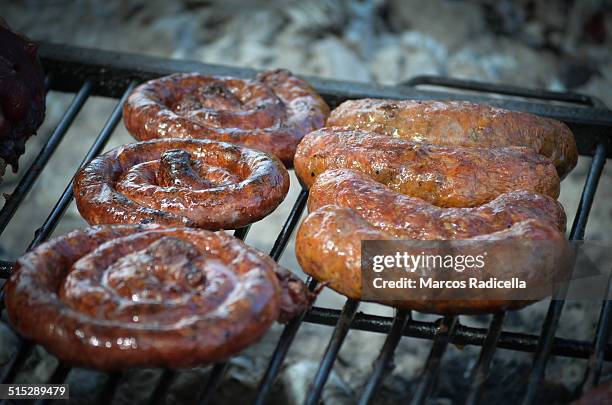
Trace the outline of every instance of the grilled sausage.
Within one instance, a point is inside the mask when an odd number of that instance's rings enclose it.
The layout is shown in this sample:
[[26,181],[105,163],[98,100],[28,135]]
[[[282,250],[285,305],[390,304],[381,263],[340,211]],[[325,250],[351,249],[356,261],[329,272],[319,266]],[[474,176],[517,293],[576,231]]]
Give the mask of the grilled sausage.
[[239,144],[274,154],[289,168],[292,164],[296,147],[304,135],[323,126],[329,113],[329,107],[310,85],[283,69],[260,73],[254,81],[227,77],[214,77],[197,74],[176,74],[150,81],[138,87],[129,97],[125,105],[123,114],[126,128],[138,141],[159,138],[204,138]]
[[487,204],[472,208],[441,208],[428,203],[421,199],[395,192],[364,174],[350,169],[338,169],[327,171],[319,176],[311,188],[308,201],[308,208],[311,213],[326,205],[336,205],[352,209],[371,224],[396,238],[404,239],[437,240],[466,239],[506,229],[517,223],[531,219],[536,219],[549,223],[561,232],[565,232],[566,218],[563,208],[559,202],[552,198],[525,190],[514,191],[500,195]]
[[62,360],[72,364],[107,370],[137,367],[186,367],[224,360],[259,339],[279,316],[286,320],[304,310],[310,299],[303,283],[290,275],[267,256],[229,235],[190,228],[165,228],[154,225],[119,225],[115,226],[98,226],[72,232],[41,245],[18,260],[14,271],[6,286],[5,301],[11,323],[21,334],[41,344]]
[[494,149],[437,146],[399,139],[361,130],[350,130],[327,127],[307,135],[299,145],[295,158],[295,172],[304,184],[310,187],[318,175],[329,169],[340,168],[351,168],[362,172],[392,189],[407,195],[420,198],[435,205],[445,207],[474,207],[489,202],[501,194],[516,190],[527,190],[555,197],[559,194],[560,181],[554,166],[550,160],[525,148],[514,147]]
[[[410,291],[400,299],[384,299],[375,301],[397,307],[441,314],[482,313],[519,308],[548,293],[548,287],[565,276],[567,261],[567,243],[562,232],[565,226],[565,215],[560,204],[551,198],[526,191],[519,191],[501,195],[486,205],[474,208],[439,208],[421,200],[396,193],[359,172],[344,169],[328,171],[318,177],[312,188],[308,204],[311,211],[298,230],[296,242],[296,255],[300,265],[304,271],[343,295],[353,299],[363,299],[361,243],[365,240],[398,240],[405,239],[474,241],[486,243],[489,257],[495,259],[495,267],[483,269],[482,280],[488,276],[509,279],[516,277],[526,282],[528,288],[520,296],[513,290],[482,293],[476,290],[470,299],[457,299],[457,292],[441,290],[429,295],[410,296]],[[409,276],[416,280],[426,274],[427,269],[420,268]],[[468,274],[451,272],[450,280],[465,280]],[[520,245],[520,255],[512,249]]]
[[100,156],[78,172],[74,185],[74,193],[79,211],[89,224],[138,223],[152,222],[167,225],[183,225],[214,230],[221,229],[234,229],[256,221],[266,216],[280,204],[288,192],[289,180],[287,171],[279,160],[268,154],[221,142],[191,139],[160,139],[121,146]]
[[560,178],[564,178],[576,165],[578,154],[575,140],[569,128],[562,122],[526,113],[518,112],[462,101],[433,101],[363,99],[344,102],[332,112],[328,120],[327,126],[345,126],[349,128],[365,130],[412,141],[445,146],[462,146],[486,148],[495,148],[511,146],[526,147],[552,160]]

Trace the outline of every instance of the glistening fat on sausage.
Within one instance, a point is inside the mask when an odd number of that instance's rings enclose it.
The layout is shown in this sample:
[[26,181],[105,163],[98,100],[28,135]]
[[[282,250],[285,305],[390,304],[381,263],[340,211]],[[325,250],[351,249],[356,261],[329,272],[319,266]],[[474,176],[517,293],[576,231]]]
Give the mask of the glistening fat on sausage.
[[329,114],[329,108],[325,102],[309,84],[285,70],[275,70],[261,73],[253,81],[229,77],[216,77],[199,74],[176,74],[150,81],[138,87],[129,97],[125,105],[123,114],[126,128],[137,140],[147,140],[159,138],[189,138],[210,139],[244,145],[254,149],[274,154],[288,167],[292,166],[295,149],[304,135],[323,126]]
[[[560,204],[551,198],[526,191],[520,191],[503,194],[487,204],[473,208],[443,208],[434,206],[420,199],[399,194],[361,173],[346,169],[328,171],[319,176],[312,187],[309,202],[310,213],[298,229],[296,241],[296,256],[304,271],[349,298],[362,299],[361,242],[367,240],[388,240],[409,239],[432,240],[472,240],[476,242],[499,242],[490,253],[500,265],[491,271],[508,280],[515,276],[525,281],[530,289],[525,293],[533,299],[513,299],[517,295],[512,291],[503,292],[491,299],[490,295],[472,296],[468,299],[458,299],[450,294],[454,299],[440,299],[445,296],[444,290],[434,299],[411,295],[409,290],[401,300],[380,299],[375,301],[397,307],[441,314],[484,313],[523,307],[533,301],[534,297],[541,298],[540,290],[563,277],[565,251],[567,242],[562,231],[565,227],[565,215]],[[504,248],[515,242],[527,247],[521,255]],[[555,247],[549,252],[540,251],[538,241]]]
[[312,297],[304,284],[279,266],[269,257],[230,235],[189,228],[166,228],[155,225],[117,225],[113,226],[98,226],[72,232],[43,244],[20,258],[6,287],[5,301],[10,321],[19,333],[40,344],[64,361],[72,364],[108,370],[126,369],[133,367],[190,367],[223,360],[259,339],[276,319],[286,321],[306,309]]
[[576,165],[578,154],[575,140],[571,131],[563,122],[526,113],[507,110],[486,105],[462,101],[439,101],[361,99],[346,101],[332,111],[327,123],[328,126],[337,126],[365,130],[398,138],[427,144],[447,146],[462,146],[484,148],[496,148],[512,146],[525,147],[552,160],[560,178],[564,178]]
[[559,195],[560,181],[554,166],[550,160],[526,148],[513,147],[494,149],[436,146],[395,138],[366,131],[327,127],[308,134],[299,145],[294,161],[296,173],[305,186],[311,186],[318,176],[327,170],[341,168],[348,168],[363,172],[377,181],[398,192],[423,199],[435,205],[445,207],[473,207],[487,203],[503,193],[519,190],[527,190],[554,197]]

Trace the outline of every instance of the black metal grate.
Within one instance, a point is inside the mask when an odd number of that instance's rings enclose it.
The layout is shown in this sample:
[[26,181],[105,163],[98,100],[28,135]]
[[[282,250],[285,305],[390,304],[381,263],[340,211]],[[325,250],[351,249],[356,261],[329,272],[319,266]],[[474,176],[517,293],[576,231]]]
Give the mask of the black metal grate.
[[[595,337],[592,342],[558,338],[555,334],[564,305],[563,295],[557,295],[551,302],[539,336],[503,331],[504,313],[495,314],[488,329],[469,327],[460,324],[457,317],[444,317],[435,322],[414,321],[409,311],[397,311],[393,318],[357,313],[359,302],[347,300],[342,310],[315,307],[286,325],[259,386],[254,403],[264,404],[302,322],[334,326],[334,330],[306,399],[306,404],[317,404],[345,337],[351,328],[388,334],[359,400],[360,404],[370,404],[390,369],[395,350],[402,336],[430,339],[433,343],[422,373],[411,400],[412,404],[423,404],[432,395],[441,365],[442,358],[449,344],[482,346],[480,357],[471,370],[472,383],[466,399],[468,404],[477,404],[497,347],[534,353],[533,365],[523,400],[524,404],[534,404],[538,387],[543,379],[548,359],[553,355],[589,359],[582,387],[588,388],[598,383],[603,362],[612,360],[612,347],[608,344],[612,309],[610,299],[603,302]],[[612,112],[596,99],[582,95],[533,90],[431,77],[418,77],[398,87],[378,86],[307,78],[332,107],[349,98],[375,97],[429,99],[465,99],[538,114],[562,120],[572,128],[581,154],[593,157],[580,202],[571,230],[570,239],[582,239],[600,176],[607,158],[612,156],[608,143],[612,133]],[[41,51],[49,89],[77,93],[57,126],[0,211],[0,233],[3,232],[90,95],[100,95],[120,99],[80,165],[85,165],[101,152],[121,119],[122,103],[136,84],[144,80],[175,72],[199,71],[205,73],[247,77],[253,75],[253,70],[208,65],[194,62],[178,61],[46,44],[42,44]],[[302,189],[270,252],[272,258],[278,261],[298,223],[306,204],[308,192]],[[30,249],[45,241],[53,231],[73,198],[71,180],[30,244]],[[33,349],[32,343],[21,338],[18,350],[0,373],[1,383],[11,383]],[[197,397],[197,403],[209,403],[227,368],[227,363],[213,365],[207,382]],[[96,398],[99,403],[109,403],[122,377],[122,373],[111,373]],[[162,403],[175,374],[174,370],[164,370],[151,399],[153,403]],[[65,381],[71,368],[61,362],[48,382],[55,383]],[[0,262],[0,279],[9,277],[12,263]],[[447,92],[419,90],[418,85],[443,87]],[[234,231],[237,237],[244,239],[250,229],[246,227]],[[448,90],[469,90],[468,94],[449,93]],[[316,281],[309,279],[308,286],[313,290],[316,286]],[[0,292],[0,310],[5,305]]]

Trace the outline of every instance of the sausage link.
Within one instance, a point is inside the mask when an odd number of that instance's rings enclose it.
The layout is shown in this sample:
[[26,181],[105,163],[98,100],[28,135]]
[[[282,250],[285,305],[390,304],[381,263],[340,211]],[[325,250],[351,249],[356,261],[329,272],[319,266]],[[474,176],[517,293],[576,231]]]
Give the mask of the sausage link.
[[564,178],[576,165],[578,156],[576,142],[570,129],[562,122],[526,113],[512,111],[464,101],[435,101],[362,99],[345,101],[331,113],[327,125],[360,129],[412,141],[445,146],[461,146],[485,148],[495,148],[511,146],[526,147],[552,160],[560,178]]
[[323,126],[329,113],[329,108],[325,102],[309,84],[283,69],[260,73],[254,81],[228,77],[215,77],[198,74],[176,74],[150,81],[136,88],[125,104],[123,114],[127,130],[138,140],[147,140],[159,138],[191,138],[210,139],[243,145],[273,154],[279,158],[287,167],[291,167],[296,147],[305,134]]
[[120,146],[98,157],[78,172],[74,184],[74,194],[79,211],[89,224],[99,224],[156,223],[166,225],[183,225],[213,230],[239,228],[263,218],[275,209],[284,199],[289,187],[288,173],[279,160],[268,154],[236,145],[207,140],[187,139],[159,139]]
[[527,190],[557,198],[559,194],[560,181],[554,166],[550,160],[525,148],[514,147],[495,149],[486,149],[463,147],[451,147],[431,145],[399,139],[361,130],[350,130],[327,127],[308,134],[299,145],[294,162],[296,173],[304,184],[310,188],[317,176],[330,169],[348,168],[360,171],[395,191],[411,196],[420,198],[435,205],[445,207],[473,207],[487,203],[501,194],[517,190]]
[[105,225],[74,231],[43,244],[20,258],[6,288],[5,302],[11,323],[22,335],[39,343],[61,359],[72,364],[107,370],[125,369],[133,367],[190,367],[223,360],[261,338],[276,319],[286,320],[305,310],[311,298],[303,283],[276,264],[271,258],[230,235],[189,228],[166,228],[155,225]]
[[565,232],[566,216],[560,203],[550,197],[524,190],[515,191],[503,194],[486,204],[471,208],[441,208],[428,203],[423,200],[398,193],[360,172],[348,169],[328,170],[319,176],[311,188],[308,201],[308,208],[311,213],[326,205],[336,205],[352,209],[369,223],[396,238],[404,239],[437,240],[466,239],[507,229],[514,224],[531,219],[536,219],[550,224],[561,232]]
[[[493,293],[476,291],[460,299],[453,289],[421,292],[417,295],[408,290],[398,299],[376,299],[375,302],[399,308],[439,314],[480,314],[521,308],[551,293],[548,287],[567,276],[567,242],[562,233],[548,223],[532,219],[515,223],[506,229],[474,237],[473,241],[499,242],[487,245],[488,257],[495,257],[496,268],[486,270],[488,275],[502,277],[506,280],[515,277],[525,282],[528,288],[519,295],[517,290],[510,289]],[[296,254],[299,264],[305,272],[346,297],[357,300],[364,300],[362,278],[361,256],[362,241],[399,240],[393,234],[386,232],[371,224],[352,209],[336,205],[326,205],[309,214],[298,230],[296,241]],[[430,276],[426,269],[420,268],[409,274],[413,279]],[[466,274],[454,272],[445,279],[465,280]],[[511,247],[520,245],[522,254],[518,255]],[[542,244],[548,249],[542,250]]]

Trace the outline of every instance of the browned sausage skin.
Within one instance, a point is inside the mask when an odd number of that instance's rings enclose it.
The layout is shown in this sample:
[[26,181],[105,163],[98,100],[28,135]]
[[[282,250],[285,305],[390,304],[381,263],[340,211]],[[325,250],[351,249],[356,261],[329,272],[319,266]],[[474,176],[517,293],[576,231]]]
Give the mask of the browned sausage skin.
[[152,222],[167,225],[184,225],[214,230],[219,229],[234,229],[259,220],[274,210],[286,196],[289,186],[289,179],[287,171],[279,160],[265,153],[226,143],[207,140],[183,139],[160,139],[125,145],[112,150],[95,159],[77,173],[74,185],[74,193],[79,212],[91,224],[131,223],[135,224]]
[[513,147],[494,149],[437,146],[399,139],[361,130],[326,127],[308,134],[299,145],[295,158],[295,170],[301,181],[310,188],[317,176],[329,169],[348,168],[363,172],[375,180],[398,192],[423,199],[435,205],[445,207],[475,207],[486,203],[504,193],[522,189],[555,197],[559,195],[560,181],[554,166],[550,160],[526,148]]
[[267,256],[229,235],[190,228],[165,228],[154,225],[125,225],[121,226],[99,226],[75,231],[44,244],[19,259],[14,272],[7,284],[5,299],[10,321],[21,334],[45,346],[51,353],[72,364],[103,369],[123,369],[131,367],[185,367],[223,360],[259,339],[273,322],[281,316],[285,320],[304,310],[310,299],[302,283],[290,275]]
[[[562,231],[565,226],[565,215],[560,204],[551,198],[524,191],[520,191],[504,194],[487,204],[476,208],[439,208],[418,199],[400,195],[360,173],[346,169],[329,171],[318,177],[311,190],[308,209],[313,209],[298,230],[296,242],[296,256],[304,271],[349,298],[362,299],[361,256],[361,241],[366,240],[388,240],[407,239],[497,241],[549,241],[559,246],[560,253],[567,245]],[[494,253],[502,264],[494,273],[508,279],[516,277],[533,286],[551,285],[552,281],[564,275],[558,265],[562,257],[550,252],[537,251],[541,247],[533,242],[533,253],[514,258],[512,251],[501,249]],[[382,302],[396,307],[443,314],[482,313],[524,307],[532,300],[514,300],[510,290],[507,296],[494,299],[449,300],[440,295],[433,299],[412,299],[408,295],[405,300]]]
[[304,135],[323,126],[329,113],[329,107],[310,85],[284,69],[260,73],[255,80],[207,76],[195,73],[187,74],[176,74],[150,81],[138,87],[129,97],[124,108],[124,121],[127,129],[136,139],[145,140],[160,138],[196,138],[211,139],[243,145],[274,154],[289,168],[292,164],[296,147]]
[[578,154],[575,140],[569,128],[562,122],[526,113],[512,111],[464,101],[435,101],[363,99],[344,102],[332,112],[327,122],[328,126],[345,126],[349,128],[365,130],[412,141],[445,146],[462,146],[486,148],[495,148],[511,146],[526,147],[553,160],[560,178],[564,178],[576,165]]

